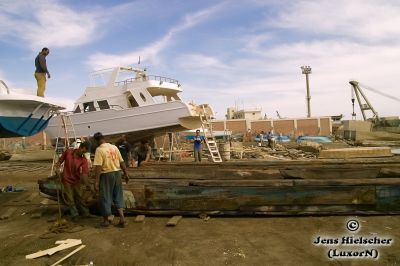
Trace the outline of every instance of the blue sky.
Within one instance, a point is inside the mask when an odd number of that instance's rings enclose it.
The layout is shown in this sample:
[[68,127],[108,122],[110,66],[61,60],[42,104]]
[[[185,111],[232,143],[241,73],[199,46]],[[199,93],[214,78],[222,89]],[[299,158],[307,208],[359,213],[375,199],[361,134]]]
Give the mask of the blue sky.
[[[285,117],[302,117],[306,115],[305,89],[305,79],[300,70],[300,65],[311,65],[313,72],[310,77],[311,85],[311,114],[320,116],[344,114],[346,119],[351,119],[350,80],[355,79],[375,89],[400,98],[400,1],[394,0],[300,0],[296,1],[282,0],[202,1],[172,0],[121,1],[1,0],[0,5],[0,78],[6,81],[12,89],[35,90],[36,84],[33,76],[35,56],[43,46],[49,47],[51,52],[47,59],[52,78],[48,82],[46,96],[61,98],[69,103],[80,96],[89,83],[88,74],[93,70],[120,65],[135,65],[140,55],[143,68],[147,67],[150,74],[160,75],[178,79],[184,88],[183,100],[211,104],[217,112],[217,117],[223,118],[227,107],[236,105],[240,108],[259,107],[270,117],[274,117],[277,109]],[[386,98],[369,91],[365,91],[380,115],[400,115],[398,101]]]

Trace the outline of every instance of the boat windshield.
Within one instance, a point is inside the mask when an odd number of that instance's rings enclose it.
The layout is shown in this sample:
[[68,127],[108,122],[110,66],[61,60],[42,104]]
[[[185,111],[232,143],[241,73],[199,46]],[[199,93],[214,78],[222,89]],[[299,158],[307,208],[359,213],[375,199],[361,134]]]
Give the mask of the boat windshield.
[[126,80],[116,81],[115,84],[117,86],[127,84],[137,81],[148,81],[150,80],[159,81],[161,86],[162,82],[166,82],[173,83],[179,85],[179,84],[178,80],[166,77],[159,76],[153,75],[142,75],[144,76],[140,76],[132,78],[124,79]]

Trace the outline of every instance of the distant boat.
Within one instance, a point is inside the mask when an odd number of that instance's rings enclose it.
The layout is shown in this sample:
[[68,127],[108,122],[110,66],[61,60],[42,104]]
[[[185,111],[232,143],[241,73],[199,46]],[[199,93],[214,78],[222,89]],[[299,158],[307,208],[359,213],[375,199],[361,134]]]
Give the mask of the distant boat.
[[[291,140],[289,136],[285,135],[272,135],[272,140],[276,141],[277,142],[290,142]],[[267,135],[263,135],[263,140],[264,142],[268,142],[268,140]],[[260,137],[258,134],[255,138],[256,143],[257,142],[260,142]]]
[[44,130],[55,113],[56,111],[65,109],[65,107],[50,100],[49,99],[32,95],[17,93],[10,90],[4,81],[0,80],[0,138],[19,137],[32,136]]
[[[91,75],[92,81],[101,80],[106,81],[105,84],[87,87],[83,94],[75,103],[73,111],[67,114],[74,128],[76,136],[81,137],[93,136],[95,132],[101,132],[111,139],[115,139],[121,134],[127,135],[129,141],[142,139],[171,132],[193,129],[201,127],[201,116],[206,115],[210,117],[214,117],[214,111],[208,104],[198,105],[191,103],[184,103],[179,96],[183,89],[177,80],[160,76],[148,75],[146,70],[129,67],[117,67],[95,72]],[[59,131],[60,117],[56,117],[50,122],[46,132],[51,139],[55,140]]]
[[297,139],[297,141],[298,143],[304,141],[314,142],[319,143],[331,143],[332,141],[330,137],[324,136],[299,136]]

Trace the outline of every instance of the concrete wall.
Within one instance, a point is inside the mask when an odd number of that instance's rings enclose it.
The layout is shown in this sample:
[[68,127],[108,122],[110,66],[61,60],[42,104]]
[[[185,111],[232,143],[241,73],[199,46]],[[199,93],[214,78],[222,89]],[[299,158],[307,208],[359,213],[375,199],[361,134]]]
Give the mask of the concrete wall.
[[297,134],[300,135],[320,135],[320,129],[318,119],[300,119],[298,120],[297,121]]
[[[0,141],[0,149],[8,150],[13,151],[29,149],[43,149],[45,144],[44,134],[46,133],[42,132],[30,137],[25,137],[5,138],[1,138]],[[50,143],[47,143],[48,146],[51,146]]]
[[353,131],[366,132],[370,132],[372,128],[372,123],[368,121],[350,120],[344,120],[343,123],[343,130],[348,131]]
[[225,129],[222,130],[228,130],[232,131],[232,134],[241,133],[245,133],[247,130],[247,121],[243,119],[237,119],[233,120],[227,120],[225,123]]
[[246,133],[248,128],[252,134],[256,134],[262,131],[267,132],[272,131],[276,134],[290,135],[294,136],[305,135],[332,135],[332,122],[330,117],[315,117],[313,118],[285,119],[273,120],[256,120],[252,121],[241,119],[233,120],[217,121],[213,121],[213,130],[231,130],[233,134],[238,133]]

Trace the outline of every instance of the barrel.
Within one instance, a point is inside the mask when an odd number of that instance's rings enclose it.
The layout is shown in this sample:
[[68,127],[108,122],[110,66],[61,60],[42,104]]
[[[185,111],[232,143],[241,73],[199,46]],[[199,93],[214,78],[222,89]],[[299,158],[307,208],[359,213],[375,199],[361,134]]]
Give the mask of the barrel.
[[223,161],[229,161],[231,157],[230,152],[231,154],[231,149],[229,141],[228,143],[219,143],[219,150],[221,157]]

